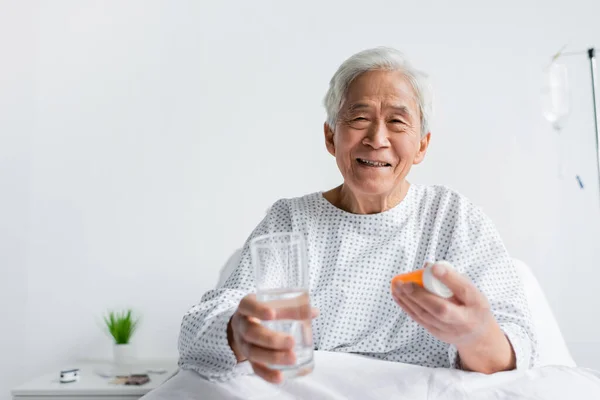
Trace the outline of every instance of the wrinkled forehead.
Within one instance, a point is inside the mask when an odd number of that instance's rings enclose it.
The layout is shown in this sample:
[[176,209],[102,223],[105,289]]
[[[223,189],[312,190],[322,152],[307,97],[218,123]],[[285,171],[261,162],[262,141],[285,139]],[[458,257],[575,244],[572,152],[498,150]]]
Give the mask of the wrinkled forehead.
[[342,107],[346,112],[372,107],[379,108],[395,108],[399,110],[405,110],[414,115],[419,115],[418,105],[415,92],[410,82],[402,72],[398,71],[394,71],[375,70],[363,73],[354,79],[348,88]]

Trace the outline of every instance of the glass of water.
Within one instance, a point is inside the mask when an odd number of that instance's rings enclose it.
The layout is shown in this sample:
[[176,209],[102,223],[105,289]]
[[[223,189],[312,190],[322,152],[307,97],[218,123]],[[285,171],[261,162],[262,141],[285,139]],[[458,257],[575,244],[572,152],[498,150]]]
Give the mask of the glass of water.
[[287,334],[294,337],[296,361],[295,365],[269,365],[269,368],[281,370],[286,378],[309,374],[313,369],[313,346],[311,320],[311,309],[308,290],[309,283],[306,245],[302,233],[291,232],[270,234],[257,237],[252,240],[250,244],[251,253],[256,276],[257,300],[266,304],[276,311],[277,320],[262,321],[263,326],[269,329]]

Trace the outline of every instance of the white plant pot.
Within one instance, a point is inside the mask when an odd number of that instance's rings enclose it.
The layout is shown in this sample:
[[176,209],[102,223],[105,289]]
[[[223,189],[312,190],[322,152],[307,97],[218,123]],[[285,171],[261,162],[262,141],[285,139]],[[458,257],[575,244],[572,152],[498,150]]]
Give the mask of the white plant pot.
[[120,366],[125,366],[130,365],[134,363],[134,355],[133,348],[131,344],[113,344],[113,356],[114,364],[119,367]]

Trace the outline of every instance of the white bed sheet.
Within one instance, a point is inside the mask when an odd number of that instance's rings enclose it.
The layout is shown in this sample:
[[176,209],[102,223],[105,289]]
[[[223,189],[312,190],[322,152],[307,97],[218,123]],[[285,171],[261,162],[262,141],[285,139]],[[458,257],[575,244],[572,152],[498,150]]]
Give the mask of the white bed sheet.
[[[211,383],[192,371],[181,371],[160,387],[144,396],[143,400],[182,399],[232,399],[270,400],[304,399],[317,400],[359,399],[363,400],[378,399],[443,399],[450,400],[483,399],[600,399],[600,373],[589,369],[563,366],[546,366],[524,371],[515,371],[486,375],[447,369],[436,369],[384,361],[353,354],[316,351],[315,356],[315,370],[309,376],[288,380],[279,386],[271,385],[252,375],[246,375],[224,383]],[[248,364],[243,363],[238,368],[250,369]]]

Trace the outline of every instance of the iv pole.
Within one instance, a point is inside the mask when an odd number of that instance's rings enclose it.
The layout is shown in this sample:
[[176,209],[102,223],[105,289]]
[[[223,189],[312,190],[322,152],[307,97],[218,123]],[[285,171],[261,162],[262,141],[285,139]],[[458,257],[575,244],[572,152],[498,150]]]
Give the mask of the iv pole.
[[[600,116],[598,112],[598,107],[600,104],[597,82],[598,80],[597,71],[596,52],[594,47],[587,49],[588,58],[589,58],[592,82],[592,94],[593,100],[594,120],[595,128],[596,148],[597,166],[599,190],[600,192],[600,135],[599,131],[600,127]],[[575,52],[562,52],[562,50],[552,57],[555,61],[558,57],[583,54],[583,51]]]
[[598,175],[599,189],[600,187],[600,136],[599,132],[600,122],[600,117],[598,113],[598,94],[597,79],[598,81],[597,73],[597,69],[595,53],[595,48],[589,48],[588,51],[588,55],[590,62],[591,73],[592,79],[592,90],[594,110],[595,131],[596,135],[596,151],[597,159]]

